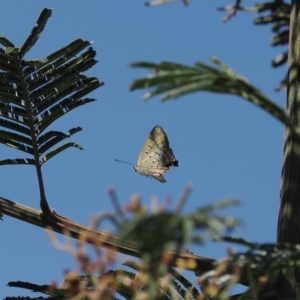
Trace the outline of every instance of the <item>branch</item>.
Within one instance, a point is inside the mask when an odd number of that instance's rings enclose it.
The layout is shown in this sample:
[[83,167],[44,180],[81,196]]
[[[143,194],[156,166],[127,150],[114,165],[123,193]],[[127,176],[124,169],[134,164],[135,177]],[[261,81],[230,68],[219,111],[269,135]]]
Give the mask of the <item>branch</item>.
[[228,11],[228,15],[223,18],[222,21],[224,23],[228,21],[234,16],[235,16],[238,10],[242,11],[246,11],[251,12],[257,11],[257,8],[255,7],[242,7],[241,4],[240,6],[241,0],[235,0],[235,4],[233,4],[223,7],[217,8],[217,10],[222,11]]
[[[145,3],[146,6],[152,6],[161,5],[167,3],[174,2],[177,0],[152,0],[150,1]],[[189,6],[187,5],[189,4],[191,0],[182,0],[185,6]]]
[[[118,252],[140,258],[141,256],[140,252],[136,249],[134,243],[128,242],[127,244],[118,242],[118,236],[105,231],[99,230],[83,224],[74,221],[58,214],[54,210],[51,216],[45,215],[40,211],[34,209],[18,203],[4,198],[0,198],[0,213],[7,215],[20,220],[65,235],[67,232],[73,239],[80,239],[83,235],[87,243],[99,245],[106,248],[113,248]],[[187,270],[193,271],[198,274],[214,269],[214,259],[199,256],[184,252],[171,251],[169,254],[175,258],[172,262],[174,267],[178,267],[178,259],[187,263],[179,263]],[[194,261],[196,264],[190,264],[189,261]]]

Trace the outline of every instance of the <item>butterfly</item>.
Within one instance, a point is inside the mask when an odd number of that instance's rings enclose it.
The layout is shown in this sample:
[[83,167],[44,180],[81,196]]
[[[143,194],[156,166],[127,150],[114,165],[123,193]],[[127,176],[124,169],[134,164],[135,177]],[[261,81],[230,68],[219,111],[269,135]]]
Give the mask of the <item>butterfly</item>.
[[157,180],[163,183],[167,181],[165,179],[162,175],[170,171],[169,167],[173,166],[177,167],[179,166],[179,162],[174,155],[172,150],[169,146],[169,142],[166,134],[164,130],[159,126],[155,126],[151,131],[143,147],[138,159],[136,166],[134,166],[133,170],[145,176],[152,177]]

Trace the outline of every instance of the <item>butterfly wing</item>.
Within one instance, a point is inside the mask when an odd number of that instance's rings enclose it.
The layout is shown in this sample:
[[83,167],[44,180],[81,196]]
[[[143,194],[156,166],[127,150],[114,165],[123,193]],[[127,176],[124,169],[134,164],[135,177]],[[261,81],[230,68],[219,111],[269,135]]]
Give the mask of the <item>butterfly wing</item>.
[[169,168],[171,166],[179,166],[179,162],[174,155],[172,149],[170,148],[168,139],[166,134],[163,129],[159,126],[155,126],[150,133],[145,143],[139,156],[137,164],[133,169],[138,172],[142,175],[153,177],[161,182],[166,182],[165,178],[162,175],[170,171]]

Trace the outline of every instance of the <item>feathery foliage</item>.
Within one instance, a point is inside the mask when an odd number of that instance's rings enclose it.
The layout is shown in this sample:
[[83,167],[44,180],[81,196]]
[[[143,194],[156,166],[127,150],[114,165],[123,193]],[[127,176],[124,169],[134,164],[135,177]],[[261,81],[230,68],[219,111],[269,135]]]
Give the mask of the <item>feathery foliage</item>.
[[3,36],[0,37],[0,42],[3,46],[0,51],[0,143],[26,153],[30,157],[24,158],[1,159],[0,165],[17,164],[35,165],[38,177],[41,197],[41,207],[44,212],[50,212],[46,199],[41,170],[41,166],[50,159],[68,148],[72,147],[83,149],[78,143],[68,142],[57,145],[82,129],[81,127],[71,128],[68,133],[52,130],[46,131],[51,124],[72,110],[96,100],[92,98],[83,98],[88,94],[104,84],[95,77],[89,77],[82,74],[96,64],[95,56],[96,52],[90,47],[91,42],[80,39],[75,40],[64,47],[50,54],[45,59],[25,60],[25,56],[36,43],[52,13],[51,9],[44,9],[38,18],[37,23],[24,43],[19,49],[13,43]]
[[96,77],[88,77],[82,74],[96,63],[95,56],[96,52],[90,47],[82,53],[91,43],[80,39],[74,41],[43,59],[24,61],[24,56],[36,43],[48,19],[51,15],[51,10],[44,9],[31,33],[22,46],[18,48],[6,38],[0,36],[0,43],[5,47],[0,49],[0,95],[0,126],[7,130],[0,130],[0,143],[4,144],[29,154],[31,157],[27,159],[8,159],[0,161],[0,165],[9,164],[42,164],[68,147],[74,147],[82,149],[80,145],[70,142],[50,152],[48,150],[83,128],[78,127],[70,129],[68,134],[58,131],[45,131],[53,122],[75,108],[96,100],[89,98],[83,98],[84,96],[102,85]]
[[[177,211],[173,212],[162,211],[156,214],[146,214],[137,205],[133,219],[116,222],[120,231],[120,241],[134,240],[142,258],[142,263],[126,262],[125,266],[132,268],[135,272],[120,270],[102,272],[101,276],[70,276],[62,288],[56,289],[48,285],[35,285],[24,282],[9,282],[10,286],[20,287],[47,294],[54,299],[65,299],[75,295],[82,299],[94,293],[97,287],[101,287],[103,299],[108,295],[110,299],[117,299],[111,295],[113,290],[126,299],[131,299],[138,293],[148,299],[230,299],[229,293],[232,286],[240,282],[250,287],[239,299],[257,299],[260,292],[266,284],[274,281],[281,273],[288,274],[294,271],[300,264],[300,249],[298,245],[257,244],[226,237],[218,240],[236,243],[247,247],[246,252],[228,253],[228,257],[216,263],[215,269],[201,275],[199,282],[203,291],[202,295],[187,279],[170,267],[170,261],[176,259],[176,255],[164,256],[168,250],[181,250],[182,246],[189,243],[201,244],[224,231],[233,228],[239,224],[235,219],[228,217],[220,217],[213,214],[215,210],[234,203],[230,202],[202,208],[191,214],[184,216]],[[79,131],[80,127],[70,129],[68,134],[57,131],[44,132],[53,122],[74,108],[95,100],[87,98],[82,99],[87,93],[104,84],[93,78],[89,78],[79,73],[89,69],[95,62],[92,47],[81,53],[91,43],[81,40],[77,40],[43,59],[32,61],[22,60],[25,55],[36,42],[51,14],[51,10],[44,10],[31,34],[20,49],[6,38],[0,36],[0,42],[4,47],[0,52],[0,83],[0,125],[7,130],[0,130],[0,142],[24,152],[33,157],[1,160],[0,164],[33,164],[38,168],[45,162],[67,148],[74,147],[81,149],[80,145],[70,142],[57,147],[57,144]],[[133,64],[134,67],[150,68],[154,70],[154,75],[133,82],[131,89],[146,88],[154,88],[144,96],[148,98],[163,93],[162,100],[178,97],[199,90],[238,95],[264,109],[297,133],[290,119],[284,111],[245,79],[233,71],[220,61],[214,58],[216,68],[197,62],[194,67],[167,62],[157,64],[142,62]],[[283,19],[274,29],[278,30],[285,26],[287,13],[282,17],[280,11],[276,10],[277,17]],[[81,261],[85,263],[86,273],[98,264],[89,264],[87,257],[81,256]],[[284,31],[273,44],[285,43],[288,34]],[[270,21],[265,18],[256,22],[266,23]],[[277,64],[285,62],[283,57]],[[80,291],[82,282],[86,283]],[[270,8],[266,6],[260,10]]]
[[215,58],[211,58],[212,62],[218,66],[213,67],[197,61],[194,66],[190,66],[169,62],[163,62],[158,64],[147,62],[139,62],[131,64],[132,67],[144,68],[152,70],[152,73],[145,77],[134,81],[131,85],[130,90],[143,89],[153,89],[144,95],[145,100],[160,94],[163,101],[176,98],[193,92],[202,91],[234,95],[238,96],[260,107],[287,126],[298,133],[298,130],[293,126],[289,117],[284,110],[260,91],[252,85],[243,77],[238,74],[221,61]]
[[[271,43],[272,46],[284,45],[288,45],[289,35],[290,13],[291,7],[290,3],[286,3],[282,1],[275,1],[271,2],[260,3],[256,5],[258,13],[262,14],[267,12],[267,14],[259,16],[260,17],[255,18],[254,22],[256,25],[260,25],[273,24],[272,31],[275,35],[272,40]],[[288,54],[286,50],[279,55],[272,61],[272,65],[275,67],[282,65],[287,62]]]
[[[274,33],[274,37],[271,41],[271,45],[275,47],[277,46],[288,45],[289,39],[289,32],[290,18],[291,4],[283,1],[273,1],[269,2],[265,2],[256,4],[257,12],[262,15],[254,19],[254,24],[261,25],[272,24],[272,32]],[[274,59],[272,61],[272,66],[277,67],[281,66],[287,62],[288,58],[288,50],[284,50]],[[284,78],[277,89],[279,91],[286,89],[287,83],[287,78]]]

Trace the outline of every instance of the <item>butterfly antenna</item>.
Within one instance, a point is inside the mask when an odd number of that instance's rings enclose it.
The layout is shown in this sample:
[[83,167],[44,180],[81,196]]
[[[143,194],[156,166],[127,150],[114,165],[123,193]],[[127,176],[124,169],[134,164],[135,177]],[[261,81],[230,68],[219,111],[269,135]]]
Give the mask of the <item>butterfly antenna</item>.
[[116,159],[114,159],[115,161],[123,163],[128,164],[132,166],[134,166],[134,165],[128,162]]

